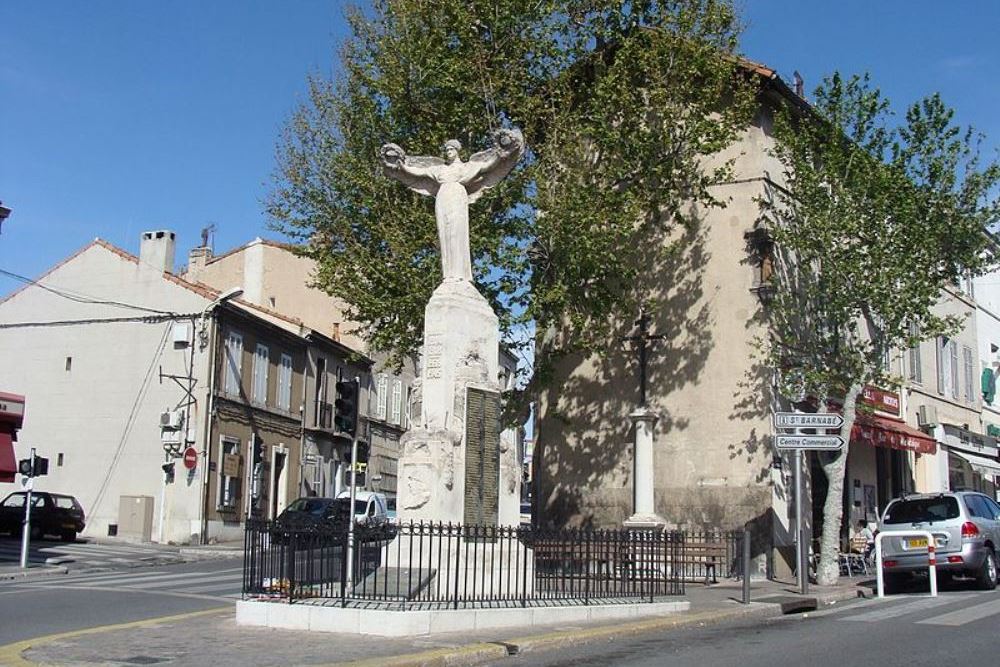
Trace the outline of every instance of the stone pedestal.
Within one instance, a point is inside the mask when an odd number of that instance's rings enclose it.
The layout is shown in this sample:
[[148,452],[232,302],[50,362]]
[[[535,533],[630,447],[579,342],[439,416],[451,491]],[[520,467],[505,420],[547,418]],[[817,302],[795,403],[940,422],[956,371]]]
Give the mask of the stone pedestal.
[[[413,428],[402,436],[399,465],[398,516],[401,521],[435,521],[461,523],[466,521],[466,472],[468,437],[468,389],[478,389],[496,401],[501,390],[498,381],[499,323],[489,304],[469,281],[447,280],[435,290],[425,310],[425,327],[419,388],[419,418],[413,419]],[[489,426],[484,426],[484,415],[477,413],[474,433],[477,447],[484,438],[496,451],[485,451],[492,469],[498,471],[494,487],[499,498],[495,521],[501,525],[516,525],[519,520],[519,497],[520,469],[514,450],[500,451],[499,424],[491,409]],[[494,484],[492,479],[480,481],[487,485]]]
[[644,407],[638,409],[629,415],[633,422],[635,440],[633,462],[633,514],[624,523],[625,527],[631,529],[644,529],[661,530],[667,522],[655,513],[654,496],[654,478],[653,455],[654,429],[658,416],[652,411]]

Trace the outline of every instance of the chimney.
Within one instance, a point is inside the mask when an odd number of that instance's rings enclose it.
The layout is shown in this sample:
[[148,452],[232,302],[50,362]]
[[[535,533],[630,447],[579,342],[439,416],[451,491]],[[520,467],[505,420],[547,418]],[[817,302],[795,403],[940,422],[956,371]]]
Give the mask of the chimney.
[[793,72],[794,86],[794,91],[796,95],[805,100],[804,93],[804,82],[803,78],[797,70]]
[[194,248],[189,251],[187,271],[184,277],[189,280],[198,280],[201,273],[206,266],[208,261],[212,258],[212,248],[203,246]]
[[167,230],[143,232],[140,245],[139,260],[140,267],[145,267],[160,272],[173,272],[175,251],[175,233]]

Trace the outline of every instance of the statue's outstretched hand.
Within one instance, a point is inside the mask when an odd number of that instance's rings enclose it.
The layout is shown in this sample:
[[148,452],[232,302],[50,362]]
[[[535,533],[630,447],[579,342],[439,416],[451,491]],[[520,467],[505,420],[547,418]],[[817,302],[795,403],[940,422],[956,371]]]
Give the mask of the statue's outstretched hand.
[[393,143],[387,143],[380,148],[380,159],[386,168],[394,169],[398,169],[402,167],[406,159],[406,155],[404,151],[400,146]]

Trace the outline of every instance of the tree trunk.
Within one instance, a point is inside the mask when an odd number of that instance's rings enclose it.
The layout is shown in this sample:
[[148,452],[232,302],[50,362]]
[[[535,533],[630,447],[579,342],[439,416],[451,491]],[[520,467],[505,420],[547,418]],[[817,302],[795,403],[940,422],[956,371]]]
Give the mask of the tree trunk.
[[844,447],[835,458],[822,466],[828,481],[828,488],[823,510],[823,527],[820,546],[820,560],[817,570],[817,584],[825,586],[835,585],[839,579],[840,569],[839,565],[840,535],[843,519],[843,495],[847,460],[850,446],[850,437],[856,415],[856,401],[863,387],[856,383],[851,385],[846,395],[843,410],[844,421],[841,432],[845,442]]

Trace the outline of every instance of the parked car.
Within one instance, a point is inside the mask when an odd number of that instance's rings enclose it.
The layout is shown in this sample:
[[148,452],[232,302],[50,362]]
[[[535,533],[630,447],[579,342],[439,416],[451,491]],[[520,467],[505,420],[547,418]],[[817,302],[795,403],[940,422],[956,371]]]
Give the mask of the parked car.
[[[354,518],[355,524],[370,527],[380,526],[389,523],[387,500],[385,494],[368,491],[355,491],[355,497]],[[350,499],[350,491],[343,491],[338,495],[338,499]]]
[[[74,541],[79,533],[85,529],[85,515],[82,507],[74,497],[69,495],[38,491],[31,494],[31,518],[30,537],[35,540],[47,535],[59,536],[64,541]],[[10,493],[0,504],[0,531],[17,535],[21,534],[24,517],[27,492]]]
[[[946,576],[956,575],[974,577],[977,587],[991,591],[998,583],[997,549],[1000,545],[1000,504],[986,495],[975,492],[942,492],[944,493],[910,495],[892,501],[887,507],[880,523],[880,531],[893,531],[914,529],[928,531],[934,536],[937,572]],[[927,538],[915,535],[883,537],[882,562],[888,588],[898,587],[914,573],[928,571]]]
[[276,523],[281,526],[297,528],[322,525],[346,527],[349,515],[349,506],[335,498],[313,497],[301,497],[294,501],[276,517]]
[[396,497],[386,498],[387,519],[390,524],[394,525],[398,525],[397,505],[397,501]]

